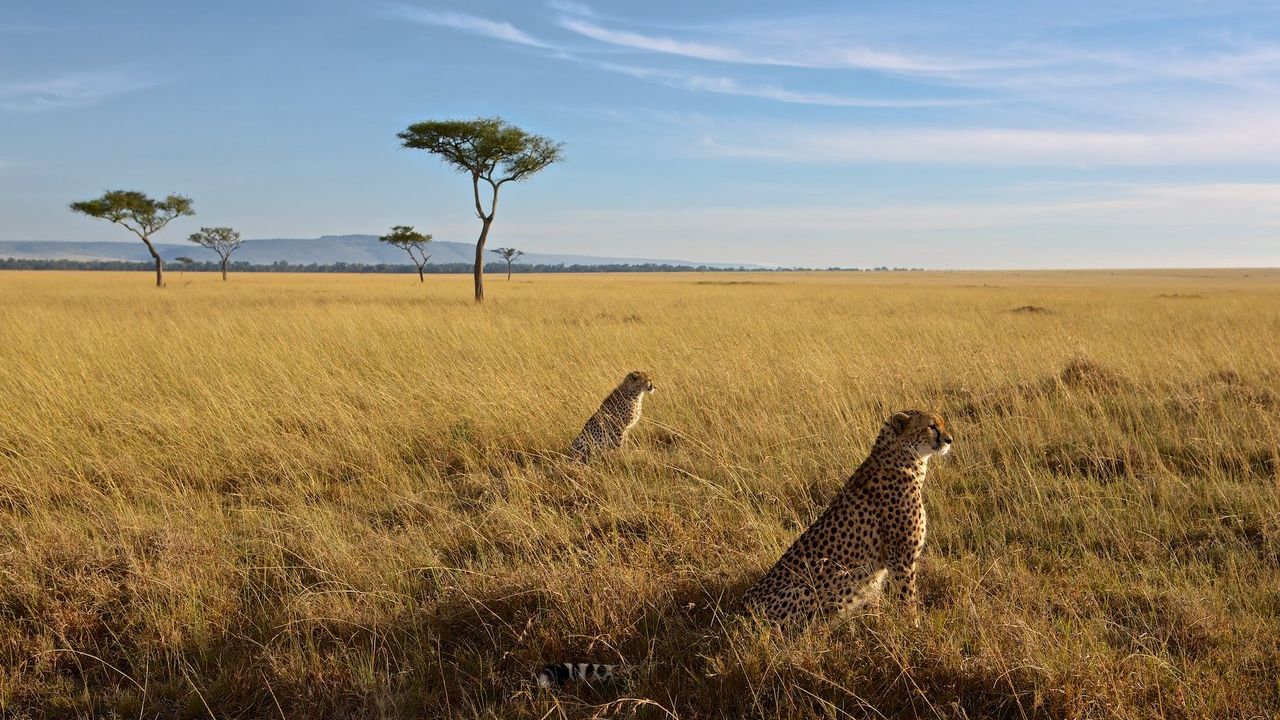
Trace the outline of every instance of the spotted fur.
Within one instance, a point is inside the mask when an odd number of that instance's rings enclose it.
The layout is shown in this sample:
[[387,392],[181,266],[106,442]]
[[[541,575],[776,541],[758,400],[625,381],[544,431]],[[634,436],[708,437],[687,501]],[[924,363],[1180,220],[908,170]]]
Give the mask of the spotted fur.
[[886,579],[893,595],[914,616],[916,600],[916,567],[926,537],[926,515],[921,492],[930,456],[948,452],[952,439],[941,417],[933,413],[914,410],[895,414],[886,421],[869,454],[817,520],[791,545],[778,562],[742,596],[743,608],[784,626],[793,626],[873,602]]
[[608,396],[594,415],[588,420],[580,433],[570,445],[569,455],[580,462],[586,462],[601,451],[621,447],[627,434],[640,420],[643,401],[646,395],[654,391],[654,385],[648,374],[642,371],[632,371]]
[[573,681],[589,681],[606,682],[613,679],[618,666],[606,664],[576,663],[560,663],[546,666],[539,671],[535,677],[537,685],[543,688],[547,688]]
[[[921,493],[930,456],[947,454],[953,441],[942,417],[930,412],[912,410],[896,413],[885,422],[868,455],[816,521],[798,538],[769,571],[743,594],[740,610],[766,618],[781,627],[800,627],[815,619],[859,607],[875,600],[886,578],[890,583],[893,598],[914,616],[916,601],[916,567],[926,536],[926,516]],[[545,668],[536,676],[539,686],[548,687],[573,679],[590,679],[583,673],[565,674],[548,670],[583,666],[564,665]],[[607,666],[611,678],[619,666]]]

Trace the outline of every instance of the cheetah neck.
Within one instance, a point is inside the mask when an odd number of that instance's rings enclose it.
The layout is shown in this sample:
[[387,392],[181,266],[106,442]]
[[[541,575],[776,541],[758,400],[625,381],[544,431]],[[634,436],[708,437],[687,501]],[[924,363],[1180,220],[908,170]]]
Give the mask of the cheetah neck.
[[637,424],[641,415],[643,402],[645,394],[642,390],[631,400],[631,409],[628,427],[629,428]]
[[900,486],[909,485],[920,489],[927,471],[928,457],[920,457],[912,453],[905,454],[896,448],[878,448],[873,450],[867,458],[847,481],[846,486],[851,487],[864,485],[885,486]]

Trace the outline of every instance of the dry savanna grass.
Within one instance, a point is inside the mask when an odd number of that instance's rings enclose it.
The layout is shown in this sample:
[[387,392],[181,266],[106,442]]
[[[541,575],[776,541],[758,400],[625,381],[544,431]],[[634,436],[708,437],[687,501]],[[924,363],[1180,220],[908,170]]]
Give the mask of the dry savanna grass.
[[[142,273],[0,273],[0,717],[129,717],[1270,718],[1280,713],[1280,342],[1280,271],[608,275],[492,277],[488,304],[473,307],[466,277],[361,276],[172,274],[170,288],[157,292]],[[733,616],[733,600],[813,518],[860,460],[888,412],[916,406],[945,413],[957,438],[954,453],[934,464],[925,490],[931,531],[922,566],[922,627],[902,622],[891,607],[784,636]],[[626,451],[579,469],[558,455],[605,395],[631,368],[649,369],[658,387]],[[631,663],[621,684],[538,692],[527,681],[540,663],[564,660]]]

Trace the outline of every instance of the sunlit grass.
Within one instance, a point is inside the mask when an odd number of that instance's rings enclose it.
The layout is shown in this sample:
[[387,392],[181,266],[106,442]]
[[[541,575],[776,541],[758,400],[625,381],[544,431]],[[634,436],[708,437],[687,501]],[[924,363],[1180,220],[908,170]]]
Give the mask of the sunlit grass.
[[[169,289],[155,290],[142,273],[0,273],[0,716],[551,717],[748,717],[1273,717],[1280,709],[1280,271],[1127,273],[688,274],[490,277],[487,305],[474,307],[465,276],[346,276],[171,273]],[[729,616],[735,595],[779,555],[862,458],[885,414],[911,406],[939,409],[954,427],[956,450],[932,468],[926,489],[931,531],[922,570],[923,627],[905,627],[890,611],[789,636],[771,635]],[[658,386],[626,451],[584,470],[557,455],[627,370],[648,369]],[[636,666],[621,686],[539,694],[524,683],[543,661],[624,661]]]

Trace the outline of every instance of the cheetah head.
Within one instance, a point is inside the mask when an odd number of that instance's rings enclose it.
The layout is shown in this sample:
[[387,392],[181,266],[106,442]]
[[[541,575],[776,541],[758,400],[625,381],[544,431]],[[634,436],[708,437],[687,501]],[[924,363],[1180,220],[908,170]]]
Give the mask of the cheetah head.
[[951,448],[952,436],[946,427],[944,419],[936,413],[917,410],[907,410],[896,414],[889,418],[881,435],[889,435],[886,440],[900,446],[906,445],[919,458],[926,458],[934,454],[945,455]]
[[650,376],[646,372],[637,370],[630,372],[624,380],[624,384],[636,391],[647,393],[652,393],[655,388]]

